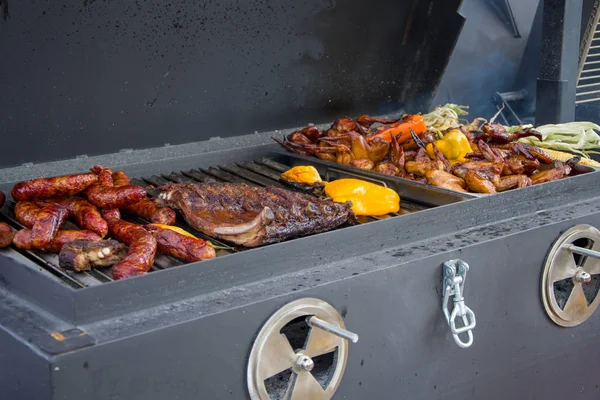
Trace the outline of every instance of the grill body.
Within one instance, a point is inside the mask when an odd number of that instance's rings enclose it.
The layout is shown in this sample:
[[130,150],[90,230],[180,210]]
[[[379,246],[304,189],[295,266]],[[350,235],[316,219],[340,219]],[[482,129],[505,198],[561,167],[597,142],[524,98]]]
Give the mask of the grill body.
[[[594,384],[581,381],[599,354],[594,345],[599,323],[595,315],[576,329],[559,328],[545,315],[539,290],[543,261],[553,241],[563,231],[580,222],[600,226],[600,209],[597,205],[596,172],[485,198],[464,199],[424,210],[221,257],[208,261],[155,272],[133,279],[77,289],[69,287],[14,250],[0,252],[3,284],[0,318],[3,374],[1,384],[3,398],[93,399],[246,398],[245,369],[251,345],[262,324],[279,307],[300,297],[316,297],[331,303],[344,317],[346,326],[360,335],[360,342],[351,346],[345,375],[334,398],[362,399],[368,396],[395,398],[497,399],[527,393],[536,398],[560,396],[581,399],[596,398],[598,391]],[[459,257],[471,265],[464,298],[478,315],[474,346],[464,351],[455,345],[441,311],[442,262]],[[147,174],[213,165],[216,157],[224,164],[228,158],[218,151],[146,164],[126,164],[135,154],[114,154],[113,162],[133,175],[139,170]],[[228,153],[239,162],[274,155],[272,145],[242,147]],[[67,171],[91,160],[75,160],[59,164]]]
[[[358,225],[250,250],[223,250],[214,260],[184,265],[162,258],[148,275],[115,282],[101,273],[73,276],[57,268],[54,258],[5,248],[0,254],[0,399],[246,399],[246,365],[253,342],[264,321],[285,303],[305,296],[325,300],[341,312],[347,328],[361,335],[359,343],[350,346],[346,372],[335,399],[503,399],[511,397],[595,399],[600,395],[591,372],[600,353],[594,345],[600,323],[596,314],[578,328],[558,328],[545,315],[540,292],[541,271],[546,253],[560,232],[580,223],[600,226],[596,172],[585,175],[483,198],[466,197],[378,176],[401,193],[405,214],[367,220]],[[176,1],[51,3],[42,8],[33,2],[0,2],[0,52],[12,55],[0,64],[0,81],[3,86],[1,136],[11,147],[0,158],[0,190],[9,191],[16,181],[83,171],[98,163],[150,183],[209,175],[221,180],[240,179],[263,185],[274,179],[244,167],[266,158],[289,165],[306,160],[285,158],[271,138],[291,131],[265,131],[327,121],[344,115],[401,113],[428,110],[465,20],[458,12],[461,1],[330,1],[228,2]],[[478,314],[474,346],[464,351],[453,342],[441,310],[442,262],[459,257],[471,265],[465,292],[466,303]],[[0,219],[11,221],[11,203],[0,209]],[[334,167],[313,161],[324,172]],[[338,167],[337,177],[349,172]]]

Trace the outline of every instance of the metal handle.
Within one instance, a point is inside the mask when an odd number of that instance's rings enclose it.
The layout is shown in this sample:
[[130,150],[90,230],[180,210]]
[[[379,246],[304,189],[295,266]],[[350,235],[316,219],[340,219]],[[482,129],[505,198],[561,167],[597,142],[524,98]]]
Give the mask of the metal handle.
[[359,338],[357,334],[351,332],[332,324],[326,322],[316,317],[312,316],[307,319],[307,323],[312,327],[320,329],[337,336],[350,341],[353,343],[357,343]]
[[600,259],[600,252],[585,248],[573,245],[574,244],[570,244],[565,246],[568,250],[572,252],[577,254],[589,256],[595,258]]
[[[461,260],[451,260],[443,263],[443,298],[442,309],[455,341],[460,348],[467,348],[471,346],[473,342],[473,335],[472,331],[476,325],[475,313],[466,305],[462,294],[469,265]],[[448,307],[449,300],[452,295],[454,307],[451,314]],[[460,317],[463,323],[462,327],[456,328],[456,317]],[[465,342],[458,336],[463,333],[467,333],[469,339]]]

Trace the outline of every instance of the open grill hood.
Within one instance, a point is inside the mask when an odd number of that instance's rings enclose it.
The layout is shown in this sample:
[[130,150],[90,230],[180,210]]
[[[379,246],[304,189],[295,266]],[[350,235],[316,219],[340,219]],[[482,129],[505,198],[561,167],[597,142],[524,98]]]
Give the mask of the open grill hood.
[[115,3],[87,0],[67,4],[10,2],[10,18],[0,20],[0,54],[5,54],[0,69],[1,96],[0,103],[2,140],[10,139],[11,147],[20,151],[2,152],[0,167],[117,152],[121,150],[147,148],[201,141],[214,137],[228,137],[329,121],[347,114],[384,114],[406,110],[416,112],[426,110],[434,95],[464,21],[457,11],[461,1],[404,0],[378,0],[371,2],[308,1],[301,4],[293,0],[273,2],[245,1],[149,1]]

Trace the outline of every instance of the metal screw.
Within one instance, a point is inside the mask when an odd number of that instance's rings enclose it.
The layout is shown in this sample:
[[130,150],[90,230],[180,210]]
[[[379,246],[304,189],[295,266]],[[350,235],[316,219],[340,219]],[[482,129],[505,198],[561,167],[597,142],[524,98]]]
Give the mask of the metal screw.
[[318,318],[313,316],[308,319],[308,324],[312,327],[320,329],[350,341],[356,344],[359,338],[357,334],[351,332],[341,328],[337,326],[326,322]]
[[313,360],[309,357],[305,355],[299,355],[296,361],[296,365],[303,370],[309,372],[313,369],[314,365],[314,364]]
[[575,281],[578,283],[589,283],[591,280],[591,275],[585,271],[583,270],[579,270],[575,275]]

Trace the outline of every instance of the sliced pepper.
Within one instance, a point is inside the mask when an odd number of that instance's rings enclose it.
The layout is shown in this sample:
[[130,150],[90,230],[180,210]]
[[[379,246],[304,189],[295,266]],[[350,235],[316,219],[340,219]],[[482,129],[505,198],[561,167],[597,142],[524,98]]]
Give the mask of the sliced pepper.
[[418,135],[427,132],[427,127],[422,116],[417,114],[412,114],[404,117],[401,121],[393,123],[391,125],[379,128],[377,132],[366,137],[366,141],[370,141],[379,136],[389,142],[393,141],[391,136],[395,136],[399,144],[402,144],[412,138],[410,130],[411,129]]
[[342,203],[350,201],[352,204],[352,209],[355,215],[372,216],[378,216],[398,212],[400,208],[400,197],[395,191],[385,187],[365,181],[357,179],[340,179],[326,184],[325,188],[325,192],[327,196],[332,198],[333,201]]
[[297,166],[288,170],[281,174],[281,178],[289,182],[304,183],[310,184],[320,182],[322,181],[320,176],[317,170],[312,166]]
[[[468,139],[459,129],[454,129],[445,134],[443,138],[434,142],[435,145],[448,160],[452,164],[466,161],[465,157],[467,154],[472,152]],[[431,158],[435,159],[433,144],[429,143],[426,147],[426,151]]]
[[181,228],[175,226],[160,224],[149,224],[147,225],[163,229],[168,229],[180,234],[186,236],[196,239],[197,239],[195,236]]

